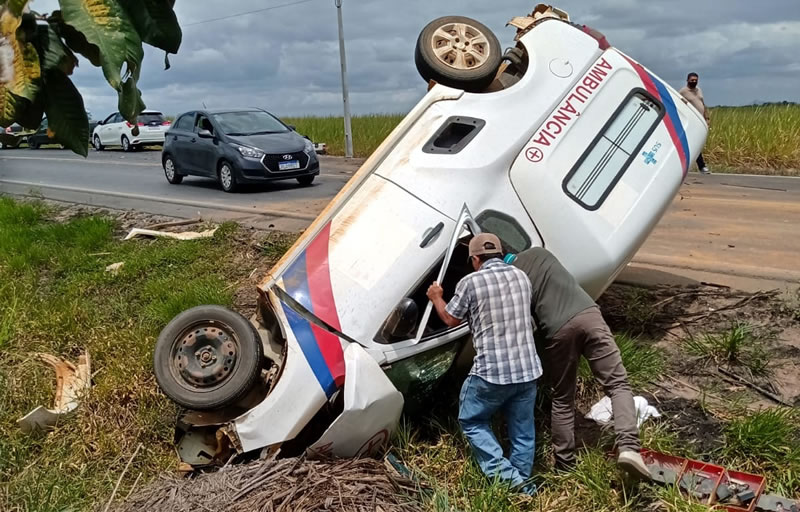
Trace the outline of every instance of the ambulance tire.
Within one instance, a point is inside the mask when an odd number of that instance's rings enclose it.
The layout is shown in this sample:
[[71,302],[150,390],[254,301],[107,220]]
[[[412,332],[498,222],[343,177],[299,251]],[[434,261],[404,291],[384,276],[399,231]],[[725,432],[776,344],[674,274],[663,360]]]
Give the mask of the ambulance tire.
[[260,375],[262,367],[263,349],[260,338],[254,326],[243,316],[224,307],[213,305],[205,305],[189,309],[179,314],[161,331],[154,350],[154,370],[157,382],[164,393],[177,404],[191,410],[215,410],[237,403],[250,391]]
[[[428,82],[432,80],[443,85],[471,92],[482,92],[490,85],[496,76],[503,57],[503,51],[497,38],[489,28],[477,21],[470,18],[459,16],[446,16],[432,21],[421,31],[416,45],[415,56],[416,67],[422,78]],[[452,51],[442,52],[448,45]],[[470,42],[478,42],[477,46],[470,46]],[[461,34],[465,34],[468,39],[463,41]]]

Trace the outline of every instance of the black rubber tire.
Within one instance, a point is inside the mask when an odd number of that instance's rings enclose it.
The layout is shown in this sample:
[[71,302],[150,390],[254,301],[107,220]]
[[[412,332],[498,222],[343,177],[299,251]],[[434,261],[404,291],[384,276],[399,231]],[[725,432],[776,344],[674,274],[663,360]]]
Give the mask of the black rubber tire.
[[99,135],[95,135],[92,142],[93,146],[96,151],[103,151],[105,148],[100,141]]
[[316,177],[316,175],[310,175],[308,176],[303,176],[296,178],[297,182],[302,186],[308,186],[312,185]]
[[28,142],[28,145],[29,149],[36,150],[38,150],[40,146],[38,143],[34,142]]
[[[162,391],[177,404],[188,409],[197,410],[210,410],[219,409],[237,403],[250,391],[260,374],[262,368],[263,350],[261,341],[255,329],[249,321],[240,314],[223,307],[214,305],[206,305],[192,308],[177,315],[161,332],[154,348],[154,369],[156,379]],[[212,389],[205,391],[188,383],[171,369],[174,345],[182,340],[178,338],[196,325],[223,327],[229,330],[238,342],[239,354],[230,373],[222,383]]]
[[[224,160],[220,162],[218,172],[218,181],[221,187],[224,191],[228,193],[233,193],[237,191],[238,185],[236,179],[236,171],[234,166],[230,163]],[[222,178],[222,171],[224,166],[228,166],[230,170],[231,179],[229,185],[226,185]]]
[[[171,184],[178,184],[182,183],[184,176],[178,172],[178,168],[173,158],[169,155],[165,155],[162,160],[162,166],[164,170],[167,181]],[[167,171],[167,161],[171,161],[173,172],[173,176],[171,179]]]
[[[470,92],[482,92],[494,79],[502,60],[503,52],[498,39],[490,29],[481,23],[470,18],[459,16],[445,16],[430,22],[421,32],[417,41],[415,52],[415,61],[418,72],[426,82],[432,80],[443,85],[464,90]],[[489,55],[485,62],[474,69],[462,70],[456,69],[443,63],[435,56],[431,42],[433,36],[437,29],[451,23],[461,23],[472,26],[482,32],[487,38],[489,49]]]
[[[123,135],[121,138],[121,145],[123,149],[123,151],[128,152],[132,152],[134,149],[133,145],[132,145],[127,137],[128,136]],[[126,146],[126,141],[127,143],[127,149]]]

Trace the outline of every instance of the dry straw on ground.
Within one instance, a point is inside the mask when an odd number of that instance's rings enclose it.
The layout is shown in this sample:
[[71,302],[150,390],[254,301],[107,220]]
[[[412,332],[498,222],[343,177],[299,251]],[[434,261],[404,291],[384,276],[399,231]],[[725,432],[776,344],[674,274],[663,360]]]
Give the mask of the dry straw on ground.
[[189,479],[175,475],[162,477],[131,496],[124,504],[112,509],[116,512],[191,512],[201,511],[230,512],[329,511],[376,512],[416,512],[421,510],[413,497],[416,493],[415,483],[397,475],[380,461],[369,459],[346,460],[325,462],[292,458],[273,461],[260,461],[249,464],[229,466],[217,472],[202,474]]

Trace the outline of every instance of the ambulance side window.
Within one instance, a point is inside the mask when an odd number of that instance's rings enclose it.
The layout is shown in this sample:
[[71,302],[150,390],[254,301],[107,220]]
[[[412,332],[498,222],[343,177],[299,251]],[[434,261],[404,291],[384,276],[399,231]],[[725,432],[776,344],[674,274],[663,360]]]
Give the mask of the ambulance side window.
[[664,116],[664,106],[641,88],[631,92],[567,176],[563,184],[564,192],[586,209],[595,210],[601,206],[629,166],[640,153],[642,147]]

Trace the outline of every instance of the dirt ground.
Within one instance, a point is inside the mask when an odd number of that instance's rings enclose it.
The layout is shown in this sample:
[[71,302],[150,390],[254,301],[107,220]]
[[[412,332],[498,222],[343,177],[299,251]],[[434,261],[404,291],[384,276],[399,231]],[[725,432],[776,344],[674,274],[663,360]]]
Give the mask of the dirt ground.
[[[755,387],[774,395],[786,405],[800,405],[800,381],[798,377],[800,357],[800,295],[790,295],[779,290],[747,293],[717,286],[636,288],[630,286],[614,285],[605,293],[600,302],[606,320],[615,332],[626,330],[645,339],[651,339],[653,346],[667,358],[665,375],[653,377],[653,383],[664,393],[688,399],[699,399],[704,393],[707,398],[740,399],[750,409],[775,406],[779,403]],[[692,342],[706,343],[710,338],[727,340],[738,326],[745,332],[732,352],[738,352],[735,358],[721,350],[706,356],[694,354],[691,348]]]

